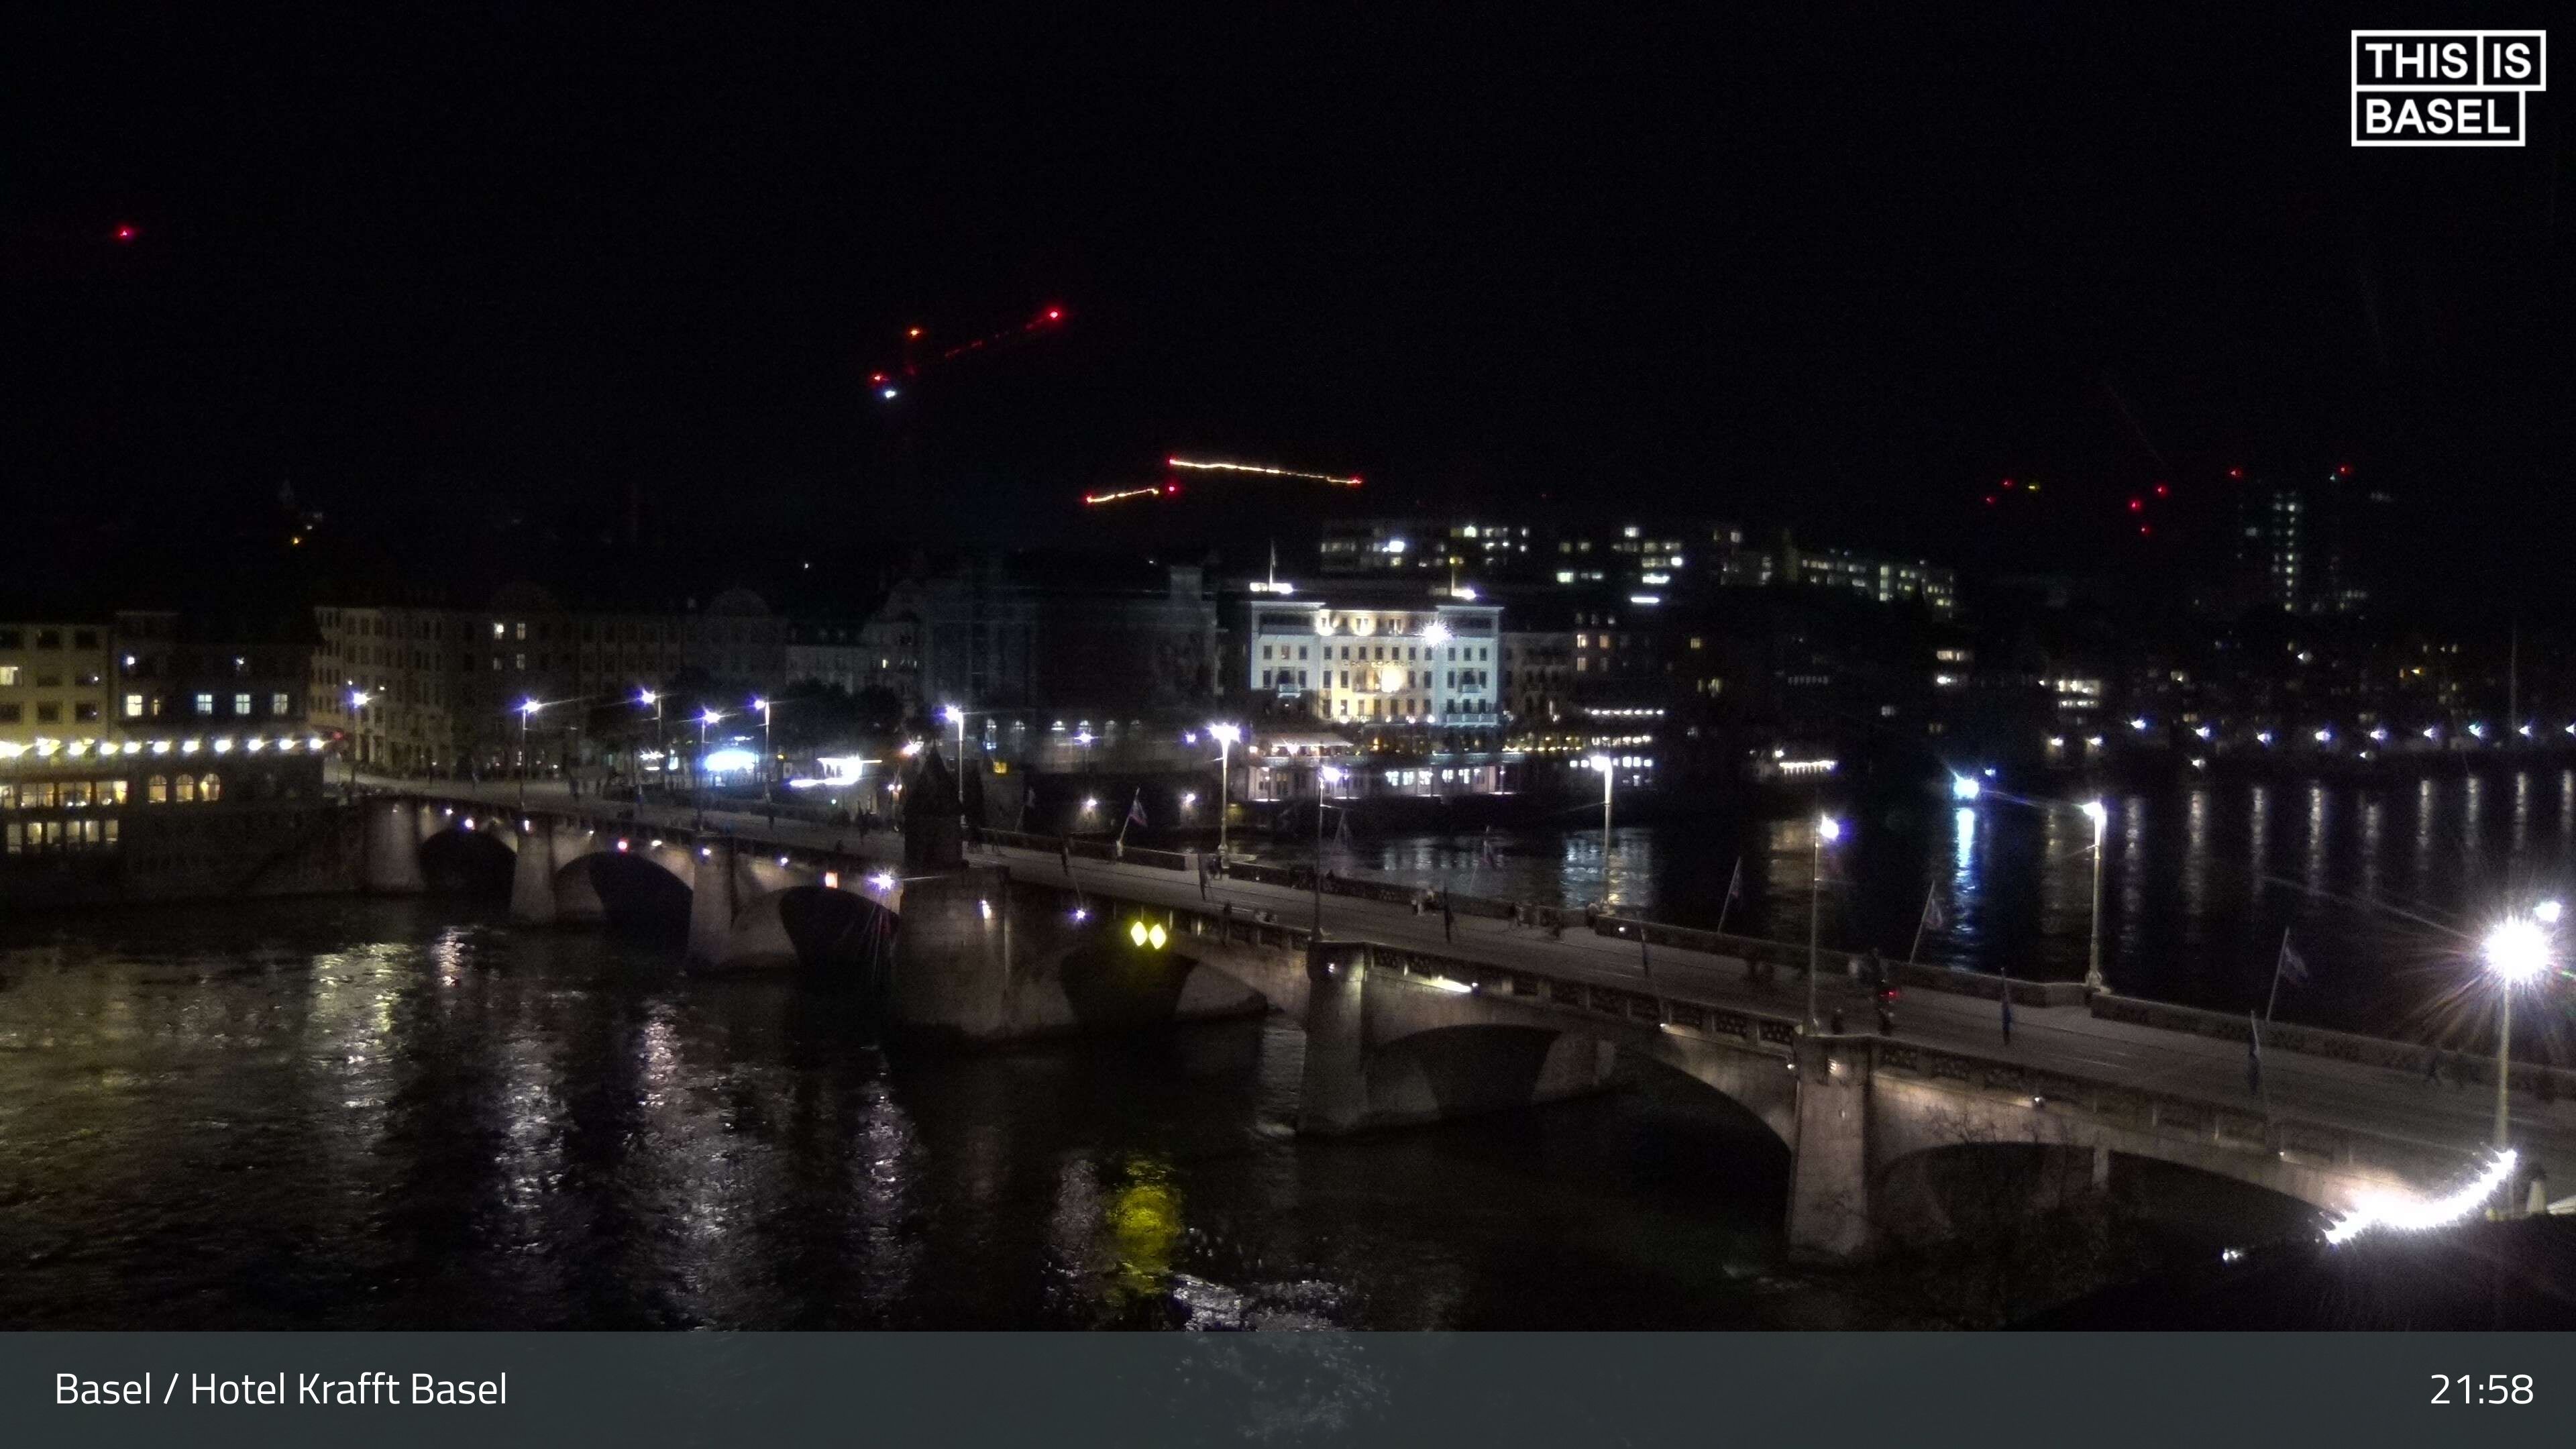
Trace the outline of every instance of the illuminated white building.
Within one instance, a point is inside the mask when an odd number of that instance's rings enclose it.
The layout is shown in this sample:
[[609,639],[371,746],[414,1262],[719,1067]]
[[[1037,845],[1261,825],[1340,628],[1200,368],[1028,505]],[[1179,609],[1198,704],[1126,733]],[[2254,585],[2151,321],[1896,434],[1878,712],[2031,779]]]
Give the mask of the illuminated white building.
[[1315,718],[1353,726],[1493,727],[1499,724],[1500,606],[1448,599],[1377,603],[1296,598],[1258,598],[1247,604],[1245,686],[1284,701],[1301,701]]

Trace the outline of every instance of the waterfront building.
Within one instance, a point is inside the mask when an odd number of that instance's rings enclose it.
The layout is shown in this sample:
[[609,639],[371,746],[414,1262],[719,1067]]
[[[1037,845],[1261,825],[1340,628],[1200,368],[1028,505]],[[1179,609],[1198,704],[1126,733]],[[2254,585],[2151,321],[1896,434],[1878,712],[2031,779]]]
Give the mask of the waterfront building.
[[41,741],[107,738],[111,732],[111,626],[104,620],[38,618],[0,623],[0,742],[31,749]]

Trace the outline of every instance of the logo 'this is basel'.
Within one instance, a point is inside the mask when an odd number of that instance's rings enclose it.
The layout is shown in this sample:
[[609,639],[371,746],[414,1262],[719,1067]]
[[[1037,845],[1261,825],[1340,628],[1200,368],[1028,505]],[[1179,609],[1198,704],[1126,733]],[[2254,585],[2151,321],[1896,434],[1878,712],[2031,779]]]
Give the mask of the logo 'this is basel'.
[[2546,32],[2539,30],[2355,30],[2351,32],[2352,144],[2357,147],[2479,146],[2518,147],[2525,145],[2527,95],[2545,89]]

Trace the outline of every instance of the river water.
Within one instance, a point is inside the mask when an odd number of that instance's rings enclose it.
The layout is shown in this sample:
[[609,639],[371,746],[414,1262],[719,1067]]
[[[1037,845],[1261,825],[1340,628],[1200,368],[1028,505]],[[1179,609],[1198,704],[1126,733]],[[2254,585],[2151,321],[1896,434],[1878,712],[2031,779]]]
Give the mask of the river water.
[[[2218,779],[2108,795],[2101,889],[2103,973],[2114,991],[2232,1011],[2265,1009],[2285,933],[2307,980],[2287,979],[2273,1008],[2281,1020],[2474,1046],[2492,1041],[2488,993],[2478,988],[2472,950],[2480,924],[2513,903],[2576,895],[2576,769],[2491,771],[2371,785]],[[1826,798],[1850,833],[1823,851],[1819,935],[1826,950],[1859,950],[2035,979],[2081,979],[2092,931],[2093,827],[2072,802],[1987,795],[1971,806],[1933,798],[1864,810]],[[1817,867],[1813,809],[1777,804],[1678,823],[1618,827],[1606,856],[1598,827],[1496,835],[1409,835],[1326,844],[1325,863],[1474,894],[1573,905],[1595,900],[1658,920],[1805,941]],[[2571,1060],[2565,993],[2516,1018],[2517,1042]],[[1306,860],[1312,849],[1281,841],[1279,858]]]
[[722,981],[682,975],[673,945],[595,933],[514,930],[488,902],[435,900],[278,902],[6,923],[0,955],[0,1327],[1379,1327],[1782,1326],[1876,1322],[1852,1283],[1790,1276],[1778,1264],[1786,1152],[1708,1096],[1658,1084],[1558,1108],[1338,1144],[1293,1136],[1303,1038],[1289,1023],[1248,1021],[1148,1038],[969,1056],[887,1054],[857,1004],[784,978]]

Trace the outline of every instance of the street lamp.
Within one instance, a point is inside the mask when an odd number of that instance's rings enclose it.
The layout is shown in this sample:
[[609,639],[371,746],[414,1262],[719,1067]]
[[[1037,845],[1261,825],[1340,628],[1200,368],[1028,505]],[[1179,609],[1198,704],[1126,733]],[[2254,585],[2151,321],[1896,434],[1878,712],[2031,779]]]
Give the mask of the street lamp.
[[2100,799],[2085,801],[2080,808],[2093,824],[2094,835],[2091,904],[2091,926],[2089,935],[2088,964],[2085,987],[2089,993],[2106,990],[2100,959],[2102,894],[2103,849],[2108,809]]
[[2514,988],[2539,978],[2552,964],[2552,942],[2543,922],[2556,920],[2560,914],[2557,902],[2545,902],[2528,916],[2509,917],[2489,931],[2484,943],[2485,962],[2499,984],[2500,1022],[2497,1046],[2497,1082],[2493,1145],[2500,1151],[2508,1147],[2508,1081]]
[[724,717],[722,713],[711,708],[704,708],[700,716],[701,746],[700,754],[693,763],[692,776],[696,789],[698,827],[703,829],[705,804],[704,773],[710,727]]
[[754,697],[750,702],[752,708],[758,710],[762,716],[764,747],[761,775],[764,802],[771,797],[771,776],[774,766],[774,747],[772,743],[771,716],[771,703],[766,697]]
[[1314,858],[1312,870],[1313,896],[1313,936],[1320,941],[1323,932],[1321,894],[1324,804],[1329,787],[1343,777],[1344,771],[1329,765],[1319,765],[1317,773],[1316,826]]
[[1981,780],[1973,776],[1954,774],[1951,789],[1953,799],[1962,802],[1973,802],[1979,799],[1983,791]]
[[[638,705],[649,705],[653,708],[656,731],[657,766],[667,775],[667,745],[663,727],[663,697],[651,689],[639,688],[637,699]],[[644,802],[643,773],[639,768],[636,773],[637,802],[639,806]]]
[[1602,839],[1605,867],[1611,847],[1613,812],[1613,792],[1615,781],[1615,759],[1609,755],[1597,754],[1589,757],[1589,763],[1601,774],[1604,783]]
[[518,708],[520,719],[519,779],[518,802],[521,809],[525,808],[529,768],[528,739],[528,725],[542,705],[531,697],[523,701]]
[[960,815],[961,841],[966,831],[968,821],[964,793],[967,710],[954,704],[943,707],[943,717],[957,729],[956,786]]
[[[361,724],[360,713],[373,696],[363,689],[353,688],[348,696],[352,721],[352,746],[357,744],[357,727]],[[359,751],[353,748],[348,754],[347,759],[349,789],[353,794],[357,776],[357,755]]]
[[1830,814],[1818,817],[1812,836],[1810,929],[1808,947],[1806,1025],[1811,1034],[1818,1025],[1819,928],[1821,909],[1821,865],[1823,848],[1827,843],[1839,840],[1843,832],[1843,824]]
[[1241,738],[1241,729],[1234,723],[1213,723],[1208,728],[1209,732],[1220,744],[1219,838],[1217,856],[1221,867],[1226,857],[1226,838],[1230,788],[1230,746]]

